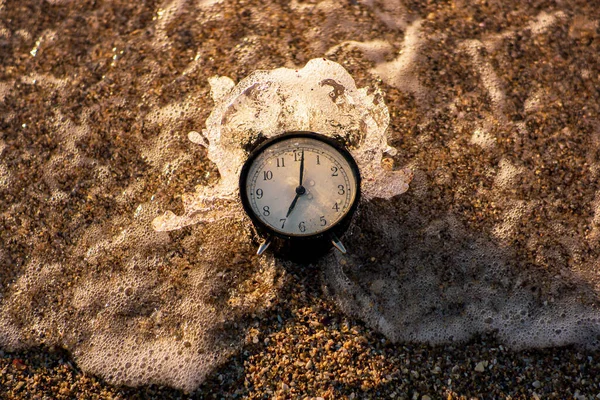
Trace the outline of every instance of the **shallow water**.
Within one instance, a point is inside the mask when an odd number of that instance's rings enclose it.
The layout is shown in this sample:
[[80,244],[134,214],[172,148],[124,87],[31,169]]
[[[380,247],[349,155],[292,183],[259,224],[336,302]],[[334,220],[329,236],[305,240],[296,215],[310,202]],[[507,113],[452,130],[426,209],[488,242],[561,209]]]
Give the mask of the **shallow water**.
[[[289,8],[216,2],[173,2],[152,6],[117,2],[73,5],[60,2],[0,3],[0,116],[0,162],[1,262],[0,347],[17,350],[42,344],[62,346],[71,351],[81,368],[105,377],[109,382],[136,385],[153,382],[192,390],[216,367],[241,348],[251,315],[261,315],[277,297],[291,265],[270,255],[256,258],[254,233],[237,200],[237,175],[247,151],[259,138],[290,129],[308,129],[345,137],[366,178],[364,201],[344,242],[351,252],[345,256],[333,252],[318,262],[323,289],[344,312],[359,318],[397,343],[462,341],[482,332],[495,332],[502,342],[513,348],[576,344],[590,348],[597,347],[600,324],[598,309],[598,205],[599,139],[598,11],[583,4],[536,6],[513,3],[452,8],[366,1],[355,4],[292,2]],[[339,96],[330,79],[345,87]]]

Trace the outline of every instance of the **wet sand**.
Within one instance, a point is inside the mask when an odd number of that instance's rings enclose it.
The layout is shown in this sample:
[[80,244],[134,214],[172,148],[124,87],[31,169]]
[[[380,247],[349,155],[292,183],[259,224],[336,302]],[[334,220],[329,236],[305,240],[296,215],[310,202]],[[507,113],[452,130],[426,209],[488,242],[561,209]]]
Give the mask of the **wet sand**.
[[251,333],[241,353],[213,372],[197,391],[188,393],[156,385],[132,388],[109,385],[99,378],[81,371],[65,352],[40,349],[25,352],[4,354],[0,360],[2,393],[5,398],[87,398],[148,398],[152,399],[277,398],[433,399],[511,398],[516,399],[548,398],[553,399],[577,398],[593,399],[599,393],[600,365],[597,352],[586,352],[570,347],[523,351],[511,351],[490,336],[478,337],[468,343],[442,346],[411,344],[395,344],[356,321],[343,316],[327,301],[323,300],[309,277],[297,277],[297,283],[290,286],[285,298],[265,317],[254,319]]
[[[439,234],[440,243],[461,244],[474,236],[509,253],[508,264],[524,278],[519,281],[540,302],[571,298],[593,309],[598,304],[600,129],[600,13],[594,3],[582,2],[379,3],[373,2],[264,4],[260,2],[180,3],[3,1],[0,8],[0,292],[6,328],[0,362],[0,396],[7,398],[305,398],[593,398],[600,395],[599,352],[571,346],[515,351],[491,332],[462,343],[434,346],[402,341],[394,343],[361,321],[363,310],[343,314],[338,300],[318,278],[324,272],[308,266],[274,265],[269,280],[251,267],[258,265],[248,238],[192,227],[171,234],[160,245],[140,243],[140,247],[159,247],[157,268],[128,271],[128,249],[139,243],[126,243],[119,251],[101,251],[103,243],[114,243],[125,228],[167,210],[181,211],[181,194],[218,181],[218,174],[203,150],[187,141],[187,132],[201,130],[213,106],[207,78],[219,74],[238,81],[256,69],[299,68],[312,58],[326,57],[345,66],[360,87],[381,87],[390,113],[390,142],[399,152],[390,162],[396,168],[411,166],[416,178],[405,196],[366,204],[356,223],[367,237],[351,239],[367,258],[387,261],[385,250],[366,247],[380,231],[369,232],[368,216],[388,210],[420,239]],[[117,321],[134,321],[120,331],[149,341],[157,331],[187,349],[186,335],[196,336],[204,347],[223,346],[215,360],[201,365],[206,380],[191,394],[160,386],[124,387],[108,384],[119,378],[94,375],[109,368],[86,359],[95,332],[111,332],[110,319],[101,319],[112,294],[109,289],[81,300],[97,281],[109,288],[129,273],[149,276],[171,285],[151,298],[144,297]],[[165,306],[160,327],[148,325],[161,305],[177,302],[200,260],[232,275],[208,278],[227,282],[227,290],[201,293],[200,302],[225,311],[203,330],[189,332]],[[462,234],[447,228],[424,232],[438,220],[445,227],[458,220]],[[363,269],[356,282],[377,273],[378,264]],[[75,358],[93,366],[83,373]],[[90,261],[88,246],[101,254]],[[216,249],[208,255],[200,251],[209,245]],[[259,289],[248,289],[246,283],[256,281]],[[238,295],[224,296],[233,287]]]

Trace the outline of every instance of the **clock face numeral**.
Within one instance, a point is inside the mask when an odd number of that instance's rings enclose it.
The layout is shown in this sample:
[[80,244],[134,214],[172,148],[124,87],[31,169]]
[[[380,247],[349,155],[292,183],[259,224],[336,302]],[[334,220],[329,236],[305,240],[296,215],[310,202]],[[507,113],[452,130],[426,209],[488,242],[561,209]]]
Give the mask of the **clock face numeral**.
[[316,235],[330,229],[341,221],[353,207],[359,188],[359,180],[355,164],[334,147],[323,141],[309,137],[295,137],[275,142],[267,147],[251,161],[245,180],[246,200],[254,217],[271,230],[287,236],[305,236]]
[[306,230],[306,226],[304,221],[303,221],[298,224],[298,228],[300,232],[305,232]]

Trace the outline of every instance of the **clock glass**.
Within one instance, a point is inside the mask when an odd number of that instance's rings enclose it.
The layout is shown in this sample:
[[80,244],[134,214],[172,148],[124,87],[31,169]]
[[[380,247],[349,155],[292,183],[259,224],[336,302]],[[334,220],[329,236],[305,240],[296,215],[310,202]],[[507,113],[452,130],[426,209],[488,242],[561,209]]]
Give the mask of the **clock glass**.
[[243,168],[240,180],[240,191],[244,207],[255,223],[270,232],[282,237],[308,237],[321,235],[335,227],[352,214],[355,208],[360,195],[360,177],[357,165],[348,151],[331,139],[311,132],[292,132],[277,137],[265,143],[252,153]]

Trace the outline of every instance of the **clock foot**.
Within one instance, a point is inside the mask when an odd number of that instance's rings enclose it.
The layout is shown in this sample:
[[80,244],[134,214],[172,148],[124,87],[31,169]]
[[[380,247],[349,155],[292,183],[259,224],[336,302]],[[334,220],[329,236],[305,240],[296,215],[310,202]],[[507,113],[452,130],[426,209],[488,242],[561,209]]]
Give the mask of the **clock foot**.
[[335,234],[331,234],[331,241],[334,247],[343,254],[346,254],[347,252],[346,248],[345,247],[340,240]]
[[259,247],[257,251],[257,255],[261,255],[265,252],[272,242],[270,238],[266,238],[259,246]]

